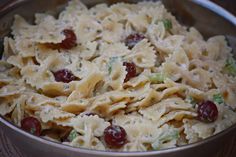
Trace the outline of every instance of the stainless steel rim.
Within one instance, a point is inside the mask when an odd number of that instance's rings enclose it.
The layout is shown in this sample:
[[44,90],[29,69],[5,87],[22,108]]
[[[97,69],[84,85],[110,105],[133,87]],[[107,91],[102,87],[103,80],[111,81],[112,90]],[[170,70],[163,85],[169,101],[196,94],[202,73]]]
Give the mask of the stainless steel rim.
[[236,129],[236,125],[234,125],[227,129],[223,131],[216,135],[210,137],[204,140],[191,144],[190,144],[183,146],[172,148],[161,150],[156,151],[138,152],[111,152],[95,150],[74,147],[65,145],[51,141],[35,136],[21,129],[17,126],[14,125],[10,122],[6,120],[1,116],[0,118],[0,122],[2,123],[13,130],[15,130],[21,134],[27,137],[42,143],[43,144],[48,145],[59,148],[60,149],[65,149],[69,151],[81,153],[94,155],[109,156],[118,156],[122,157],[135,156],[142,156],[157,155],[170,153],[179,151],[183,151],[189,149],[208,143],[215,140],[215,139],[220,138],[224,136],[230,132]]
[[[204,140],[197,142],[196,143],[178,147],[167,149],[157,151],[139,152],[112,152],[93,150],[81,148],[77,148],[70,146],[65,145],[51,141],[38,137],[35,136],[26,132],[5,119],[4,117],[0,116],[0,122],[4,124],[6,126],[14,130],[27,137],[42,143],[43,144],[49,145],[61,149],[65,149],[70,151],[75,152],[94,155],[111,156],[123,156],[121,157],[128,156],[142,156],[157,155],[170,153],[180,151],[186,150],[191,148],[199,146],[203,144],[208,143],[227,134],[232,131],[236,129],[236,124],[225,130],[216,135],[210,137]],[[231,23],[236,26],[236,17],[221,7],[207,0],[192,0],[193,2],[210,10],[223,17]],[[28,0],[23,0],[15,1],[15,0],[10,3],[0,9],[3,11],[3,14],[9,10],[26,1]]]

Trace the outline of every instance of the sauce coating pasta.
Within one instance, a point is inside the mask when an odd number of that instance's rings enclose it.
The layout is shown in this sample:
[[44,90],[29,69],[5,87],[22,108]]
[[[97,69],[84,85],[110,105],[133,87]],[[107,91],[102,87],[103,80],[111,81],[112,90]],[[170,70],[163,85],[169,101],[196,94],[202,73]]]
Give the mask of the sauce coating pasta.
[[22,17],[16,14],[12,30],[13,37],[4,37],[4,52],[0,64],[0,114],[4,116],[25,130],[45,138],[64,144],[76,147],[100,150],[127,151],[146,151],[157,150],[185,145],[199,141],[216,134],[236,123],[236,63],[224,36],[215,36],[205,40],[201,34],[193,27],[188,28],[179,24],[175,17],[170,14],[161,2],[142,2],[135,4],[119,3],[111,5],[101,4],[88,8],[78,0],[72,0],[65,9],[60,13],[58,18],[42,13],[35,15],[35,24],[30,24]]

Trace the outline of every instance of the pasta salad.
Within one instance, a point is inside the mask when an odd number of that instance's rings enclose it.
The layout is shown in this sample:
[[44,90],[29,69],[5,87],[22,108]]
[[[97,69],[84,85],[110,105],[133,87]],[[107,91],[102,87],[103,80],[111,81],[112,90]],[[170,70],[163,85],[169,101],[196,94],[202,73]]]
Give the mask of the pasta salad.
[[205,40],[201,34],[193,27],[188,28],[180,24],[172,14],[167,11],[161,2],[140,2],[136,4],[120,3],[111,5],[99,4],[90,9],[78,0],[71,0],[66,8],[57,17],[44,13],[36,13],[34,25],[29,23],[22,17],[16,14],[12,28],[11,37],[4,37],[4,51],[0,64],[0,114],[21,128],[37,136],[67,145],[82,148],[113,151],[151,151],[180,146],[196,142],[216,134],[236,123],[236,62],[224,36],[215,36]]

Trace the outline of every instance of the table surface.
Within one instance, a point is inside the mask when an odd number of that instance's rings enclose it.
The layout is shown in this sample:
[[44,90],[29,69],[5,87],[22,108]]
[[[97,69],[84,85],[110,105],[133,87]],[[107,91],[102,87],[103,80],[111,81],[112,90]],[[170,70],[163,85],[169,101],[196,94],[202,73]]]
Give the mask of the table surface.
[[[1,130],[0,131],[0,157],[26,157],[23,153],[18,150],[7,138]],[[236,134],[235,132],[235,136],[230,139],[232,140],[228,141],[228,145],[224,145],[221,150],[218,150],[218,155],[217,153],[216,157],[236,157]],[[236,15],[236,0],[211,0],[219,4],[228,10],[235,15]]]

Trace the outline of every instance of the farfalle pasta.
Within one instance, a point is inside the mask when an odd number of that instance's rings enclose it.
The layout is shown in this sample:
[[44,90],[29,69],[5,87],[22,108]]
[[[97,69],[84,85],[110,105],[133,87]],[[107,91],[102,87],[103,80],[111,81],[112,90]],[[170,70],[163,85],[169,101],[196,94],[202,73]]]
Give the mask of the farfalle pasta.
[[12,37],[5,37],[4,44],[4,51],[0,64],[0,114],[23,129],[35,135],[64,144],[76,147],[100,150],[115,151],[149,151],[175,147],[199,141],[216,134],[236,123],[235,103],[236,99],[236,62],[224,36],[216,36],[205,40],[195,28],[188,28],[179,24],[175,17],[170,14],[161,2],[140,2],[136,4],[119,3],[108,6],[107,4],[99,4],[91,8],[87,7],[78,0],[71,0],[66,8],[61,12],[57,18],[47,14],[36,14],[34,24],[29,23],[22,17],[16,14],[12,29]]

